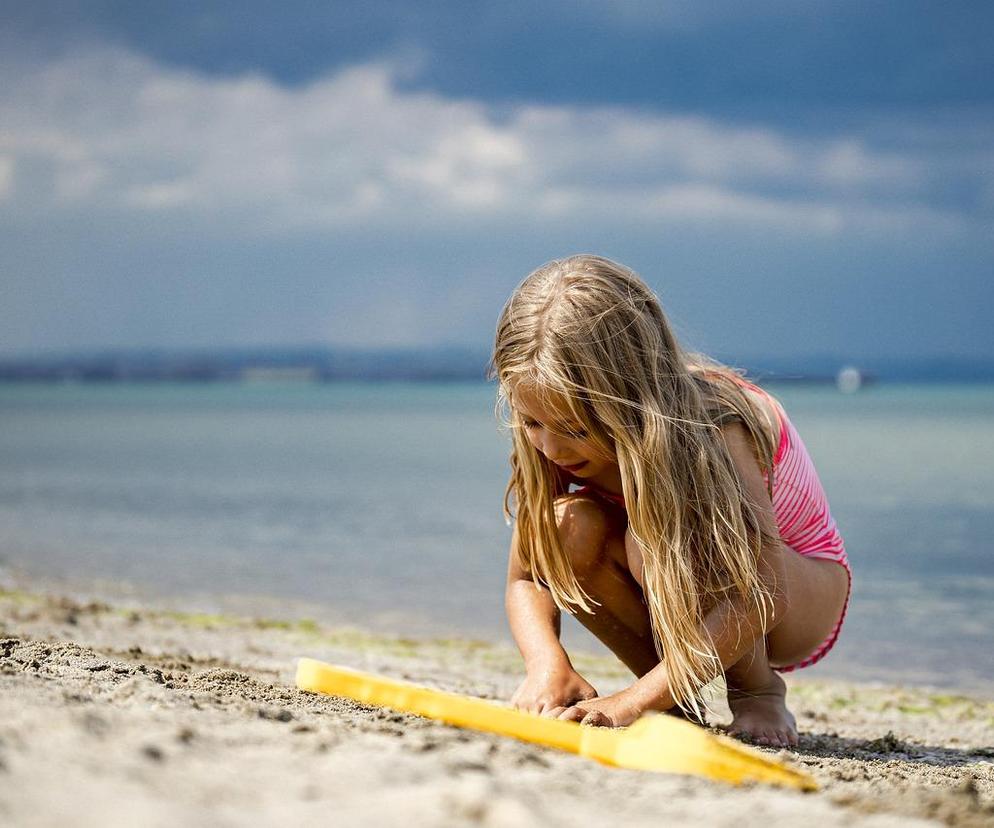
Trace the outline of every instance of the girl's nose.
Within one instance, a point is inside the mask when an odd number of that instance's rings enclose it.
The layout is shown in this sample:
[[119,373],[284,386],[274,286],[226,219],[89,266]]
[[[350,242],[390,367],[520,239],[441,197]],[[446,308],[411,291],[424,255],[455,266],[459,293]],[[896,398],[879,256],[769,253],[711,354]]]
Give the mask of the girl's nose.
[[554,462],[562,458],[563,454],[562,447],[563,438],[549,431],[545,431],[540,448],[543,454]]

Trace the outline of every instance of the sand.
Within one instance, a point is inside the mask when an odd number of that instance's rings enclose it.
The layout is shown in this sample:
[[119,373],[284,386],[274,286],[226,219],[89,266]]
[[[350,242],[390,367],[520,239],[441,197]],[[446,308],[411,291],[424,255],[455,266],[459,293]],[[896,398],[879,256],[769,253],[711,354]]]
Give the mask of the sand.
[[[938,691],[790,678],[791,696],[803,735],[799,749],[781,754],[813,773],[822,787],[812,795],[765,787],[735,788],[694,778],[611,769],[585,759],[502,738],[463,731],[422,719],[294,689],[294,658],[303,655],[486,698],[507,699],[521,675],[517,655],[510,649],[464,640],[410,640],[295,623],[117,608],[44,595],[0,591],[0,824],[18,826],[398,825],[413,826],[654,825],[816,824],[828,826],[994,825],[994,701]],[[586,657],[577,664],[602,692],[623,686],[626,673],[610,659]]]

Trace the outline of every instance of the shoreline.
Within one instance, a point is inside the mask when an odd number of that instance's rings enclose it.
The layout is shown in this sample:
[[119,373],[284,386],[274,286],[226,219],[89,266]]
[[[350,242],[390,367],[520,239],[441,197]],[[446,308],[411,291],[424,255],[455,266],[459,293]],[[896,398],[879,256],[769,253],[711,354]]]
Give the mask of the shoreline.
[[[418,643],[455,639],[451,632],[455,624],[442,624],[413,608],[382,612],[363,610],[330,612],[328,607],[310,600],[251,593],[183,593],[153,592],[146,586],[124,581],[44,576],[0,562],[0,593],[64,597],[79,604],[101,604],[124,610],[168,616],[214,617],[220,620],[249,618],[283,627],[297,623],[339,631],[352,628],[351,619],[361,613],[363,624],[354,628],[363,635],[384,641],[402,637]],[[878,641],[868,655],[865,645],[851,646],[852,618],[840,641],[826,660],[811,668],[793,673],[803,683],[853,683],[861,686],[912,687],[919,691],[994,700],[994,674],[989,676],[974,664],[967,669],[957,663],[939,672],[935,666],[924,668],[918,663],[881,661],[885,651]],[[563,618],[562,640],[571,656],[593,662],[616,663],[613,655],[573,618]],[[505,622],[499,633],[490,625],[468,629],[458,638],[512,654],[512,660],[519,658]],[[399,629],[406,631],[404,637],[394,632]]]
[[[0,591],[0,818],[12,825],[50,825],[62,821],[105,828],[132,823],[137,812],[145,824],[322,824],[395,824],[399,811],[411,825],[555,825],[625,821],[634,825],[658,825],[660,820],[738,826],[744,812],[752,819],[817,819],[824,825],[909,825],[909,817],[937,824],[979,826],[994,821],[994,699],[920,688],[787,678],[802,737],[800,749],[781,753],[816,776],[822,790],[806,795],[759,786],[739,789],[688,777],[621,771],[555,751],[294,689],[294,658],[304,655],[456,692],[507,700],[520,676],[520,657],[510,648],[464,639],[417,639],[322,626],[313,622],[200,614],[86,603],[51,594]],[[582,656],[576,665],[603,693],[624,685],[628,673],[608,657]]]

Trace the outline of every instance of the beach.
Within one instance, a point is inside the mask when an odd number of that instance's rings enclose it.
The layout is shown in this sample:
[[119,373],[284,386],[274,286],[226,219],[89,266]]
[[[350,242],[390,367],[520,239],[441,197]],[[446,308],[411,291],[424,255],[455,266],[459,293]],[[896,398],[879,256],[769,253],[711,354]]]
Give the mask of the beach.
[[[44,0],[4,5],[0,79],[0,828],[474,826],[816,828],[919,825],[994,826],[994,344],[991,225],[994,220],[994,3],[729,3],[136,3]],[[613,731],[535,718],[510,701],[618,694],[637,681],[616,654],[651,679],[600,706],[633,729]],[[478,731],[310,688],[378,685],[347,670],[407,683],[385,700],[523,737]],[[723,672],[755,693],[731,719]],[[765,767],[785,785],[718,781]],[[786,668],[787,715],[765,660]],[[745,748],[727,734],[733,729],[785,746]],[[631,770],[666,761],[702,775]],[[645,711],[676,695],[693,711]],[[520,649],[549,675],[527,677]],[[557,639],[580,677],[558,668]]]
[[[446,690],[506,701],[520,678],[520,659],[510,647],[467,639],[405,638],[310,622],[211,615],[82,601],[50,594],[8,590],[0,594],[0,823],[19,826],[78,825],[369,825],[481,825],[668,824],[727,825],[801,819],[824,826],[937,824],[979,826],[994,822],[994,699],[941,690],[786,677],[802,737],[797,751],[769,751],[814,774],[821,790],[807,794],[761,786],[738,788],[690,777],[622,770],[515,740],[462,730],[416,717],[296,690],[293,681],[296,657],[307,656]],[[603,692],[619,689],[628,678],[619,663],[602,656],[576,656],[576,666]]]

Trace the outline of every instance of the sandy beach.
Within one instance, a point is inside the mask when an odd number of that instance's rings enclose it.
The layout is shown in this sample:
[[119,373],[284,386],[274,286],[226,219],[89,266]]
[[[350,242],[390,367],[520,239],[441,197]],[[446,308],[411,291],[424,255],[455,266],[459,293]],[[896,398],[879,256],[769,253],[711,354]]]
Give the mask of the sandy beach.
[[[821,791],[804,794],[764,787],[734,788],[693,778],[612,769],[581,758],[495,736],[466,732],[414,717],[298,691],[293,686],[294,659],[302,655],[494,700],[508,698],[520,676],[518,657],[513,650],[466,640],[410,640],[297,622],[211,616],[89,604],[51,595],[0,592],[0,823],[13,826],[116,825],[442,825],[738,825],[787,820],[827,826],[937,824],[977,826],[994,824],[994,700],[942,691],[788,678],[802,736],[799,749],[781,754],[817,777]],[[620,666],[605,658],[587,656],[576,664],[604,693],[627,680]]]

